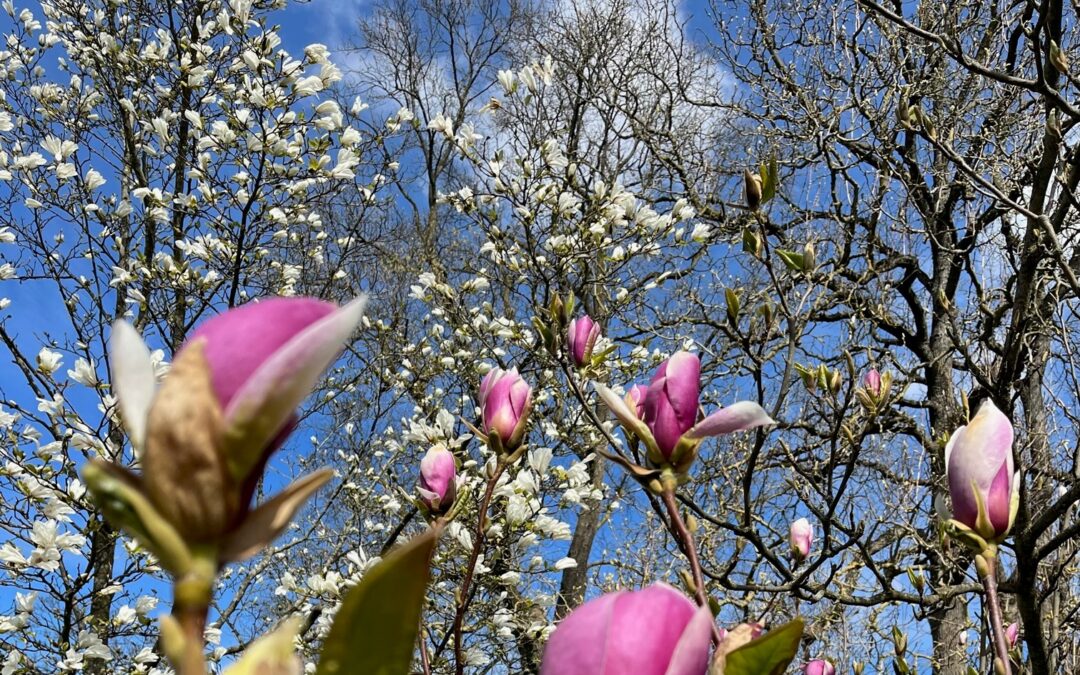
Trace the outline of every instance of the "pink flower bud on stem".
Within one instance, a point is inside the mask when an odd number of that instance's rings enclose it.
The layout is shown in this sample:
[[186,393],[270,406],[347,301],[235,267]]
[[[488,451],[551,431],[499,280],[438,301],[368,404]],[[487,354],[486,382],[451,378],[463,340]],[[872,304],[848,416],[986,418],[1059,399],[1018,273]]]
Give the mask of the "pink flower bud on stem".
[[217,570],[226,562],[242,560],[262,550],[288,526],[299,507],[333,474],[325,469],[302,478],[253,510],[250,502],[270,456],[296,427],[296,410],[341,351],[362,316],[363,298],[341,307],[313,298],[273,298],[232,309],[203,323],[177,351],[170,372],[159,388],[150,352],[134,328],[122,321],[114,325],[110,345],[113,386],[123,424],[143,467],[141,477],[118,465],[93,460],[84,470],[88,486],[108,518],[153,552],[176,579],[173,615],[162,622],[163,645],[181,673],[204,673],[203,634]]
[[638,384],[624,398],[620,398],[604,385],[594,382],[594,387],[604,402],[633,437],[641,440],[648,449],[648,460],[657,468],[672,467],[677,474],[684,475],[693,463],[702,440],[709,437],[728,434],[773,423],[772,419],[756,402],[742,401],[716,411],[699,421],[699,390],[700,363],[697,356],[686,352],[677,352],[659,367],[647,388],[642,405]]
[[804,675],[835,675],[836,671],[835,666],[829,661],[822,659],[815,659],[810,661],[804,666],[803,671]]
[[1008,533],[1012,525],[1018,504],[1020,474],[1015,469],[1012,449],[1013,428],[1007,417],[988,399],[982,405],[973,420],[953,433],[945,448],[945,461],[951,499],[953,520],[990,543],[1000,542]]
[[587,315],[570,321],[568,328],[567,337],[567,345],[570,357],[576,367],[581,368],[590,364],[595,344],[601,333],[600,326]]
[[420,501],[432,516],[445,515],[453,505],[456,495],[456,463],[453,454],[440,443],[430,448],[420,463],[420,481],[417,490],[420,496]]
[[814,537],[813,527],[806,518],[801,518],[791,523],[789,537],[790,548],[797,561],[802,561],[808,557]]
[[478,400],[481,411],[481,429],[490,439],[497,439],[501,450],[507,454],[511,454],[520,446],[524,436],[532,403],[532,389],[518,373],[515,367],[507,372],[496,366],[482,379]]

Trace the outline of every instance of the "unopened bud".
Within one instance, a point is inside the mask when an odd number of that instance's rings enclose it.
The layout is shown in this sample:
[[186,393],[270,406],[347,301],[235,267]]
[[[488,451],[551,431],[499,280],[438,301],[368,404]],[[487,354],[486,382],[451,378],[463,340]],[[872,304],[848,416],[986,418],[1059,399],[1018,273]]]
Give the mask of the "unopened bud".
[[816,254],[813,242],[807,242],[803,248],[803,271],[808,273],[814,270],[816,266]]
[[1068,59],[1065,53],[1055,41],[1051,39],[1049,50],[1049,61],[1054,68],[1063,74],[1069,73],[1069,64]]
[[746,204],[749,209],[753,211],[757,210],[760,205],[762,196],[762,184],[760,175],[744,168],[744,188]]
[[748,227],[743,229],[742,240],[743,251],[747,252],[756,257],[760,256],[763,249],[763,242],[760,236],[750,228]]
[[838,394],[842,386],[842,375],[838,369],[834,369],[831,373],[829,383],[829,389],[834,395]]
[[892,638],[894,645],[894,649],[897,656],[902,656],[906,651],[908,642],[906,634],[901,631],[898,627],[894,626],[892,632]]

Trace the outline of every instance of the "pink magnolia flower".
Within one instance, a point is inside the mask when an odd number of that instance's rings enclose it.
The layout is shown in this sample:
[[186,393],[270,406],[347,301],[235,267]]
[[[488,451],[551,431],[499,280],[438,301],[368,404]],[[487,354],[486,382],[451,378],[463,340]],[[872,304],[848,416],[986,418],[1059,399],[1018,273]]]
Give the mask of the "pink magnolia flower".
[[143,474],[139,482],[156,509],[189,541],[215,541],[229,533],[221,554],[224,559],[236,559],[253,553],[266,537],[289,524],[281,509],[294,512],[313,491],[330,477],[326,472],[301,479],[270,501],[251,514],[252,531],[243,530],[253,494],[270,454],[282,443],[295,426],[297,408],[340,353],[363,313],[363,298],[342,307],[316,299],[302,298],[272,298],[235,308],[207,320],[178,349],[168,376],[159,388],[149,350],[133,327],[121,321],[114,325],[110,348],[113,383],[123,424],[136,451],[141,455]]
[[988,398],[971,421],[954,432],[945,448],[945,461],[952,505],[952,517],[986,539],[995,540],[1002,538],[1010,530],[1015,513],[1014,502],[1018,495],[1020,474],[1015,471],[1012,449],[1013,428],[1007,417]]
[[417,489],[421,500],[431,513],[439,515],[446,513],[452,507],[456,494],[456,464],[453,454],[441,444],[436,444],[430,448],[420,463],[420,483]]
[[540,675],[620,675],[631,673],[638,675],[705,675],[708,668],[713,618],[708,607],[698,607],[677,590],[665,584],[656,584],[640,591],[622,591],[606,594],[575,609],[559,625],[546,645]]
[[803,671],[804,675],[835,675],[836,669],[832,663],[823,659],[815,659],[807,663],[804,667]]
[[1012,622],[1005,630],[1005,635],[1011,649],[1017,647],[1019,636],[1019,624],[1016,622]]
[[700,375],[700,361],[696,355],[685,352],[678,352],[659,366],[648,388],[645,399],[644,420],[649,427],[663,456],[669,457],[681,437],[694,426],[698,418]]
[[601,333],[600,325],[586,315],[569,322],[567,344],[571,358],[577,367],[583,367],[590,361],[595,344]]
[[880,395],[882,386],[882,377],[877,369],[872,368],[864,374],[863,385],[866,390],[875,397]]
[[[697,356],[686,352],[677,352],[659,367],[646,391],[643,406],[636,410],[630,406],[633,390],[623,400],[601,383],[594,383],[594,387],[604,402],[626,428],[644,441],[650,447],[650,460],[657,464],[675,463],[681,469],[692,460],[698,444],[704,438],[731,433],[773,423],[772,419],[756,402],[742,401],[716,411],[698,421],[700,363]],[[675,458],[676,448],[685,446],[688,451]]]
[[524,434],[532,403],[532,389],[518,373],[515,367],[506,372],[496,366],[482,379],[478,400],[482,413],[482,431],[486,434],[496,433],[506,450],[512,450],[520,444]]
[[813,527],[806,518],[800,518],[790,524],[790,532],[789,537],[791,552],[800,560],[805,559],[809,554],[814,538],[814,534]]

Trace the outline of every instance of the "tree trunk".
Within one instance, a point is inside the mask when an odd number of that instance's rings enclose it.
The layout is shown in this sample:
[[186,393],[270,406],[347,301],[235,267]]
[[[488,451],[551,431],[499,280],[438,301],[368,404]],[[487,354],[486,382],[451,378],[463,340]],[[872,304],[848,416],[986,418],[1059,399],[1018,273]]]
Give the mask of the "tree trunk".
[[[563,618],[566,614],[584,601],[588,578],[588,563],[595,538],[599,528],[603,505],[602,501],[591,501],[579,514],[567,556],[577,561],[577,566],[563,571],[560,586],[560,591],[555,611],[556,620]],[[594,454],[592,464],[590,468],[591,484],[594,489],[602,488],[606,461],[601,456]]]
[[[117,533],[106,521],[99,516],[97,526],[94,530],[91,540],[90,564],[93,570],[93,594],[91,598],[89,624],[99,636],[103,643],[108,644],[111,618],[112,593],[107,592],[107,588],[113,583],[113,571]],[[109,663],[100,659],[87,659],[85,673],[89,675],[107,675],[109,671]]]

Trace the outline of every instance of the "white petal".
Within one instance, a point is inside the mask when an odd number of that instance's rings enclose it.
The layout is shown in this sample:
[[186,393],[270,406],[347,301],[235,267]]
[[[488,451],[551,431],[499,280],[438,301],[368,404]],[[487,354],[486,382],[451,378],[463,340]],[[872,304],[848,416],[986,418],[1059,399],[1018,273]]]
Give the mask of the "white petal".
[[632,427],[636,426],[639,421],[635,413],[631,411],[624,399],[616,394],[610,389],[604,385],[598,382],[594,382],[593,386],[604,403],[621,422]]
[[126,321],[117,321],[113,326],[109,348],[111,362],[113,395],[117,398],[122,422],[137,453],[141,452],[144,443],[148,414],[156,389],[156,379],[150,352],[138,332]]

